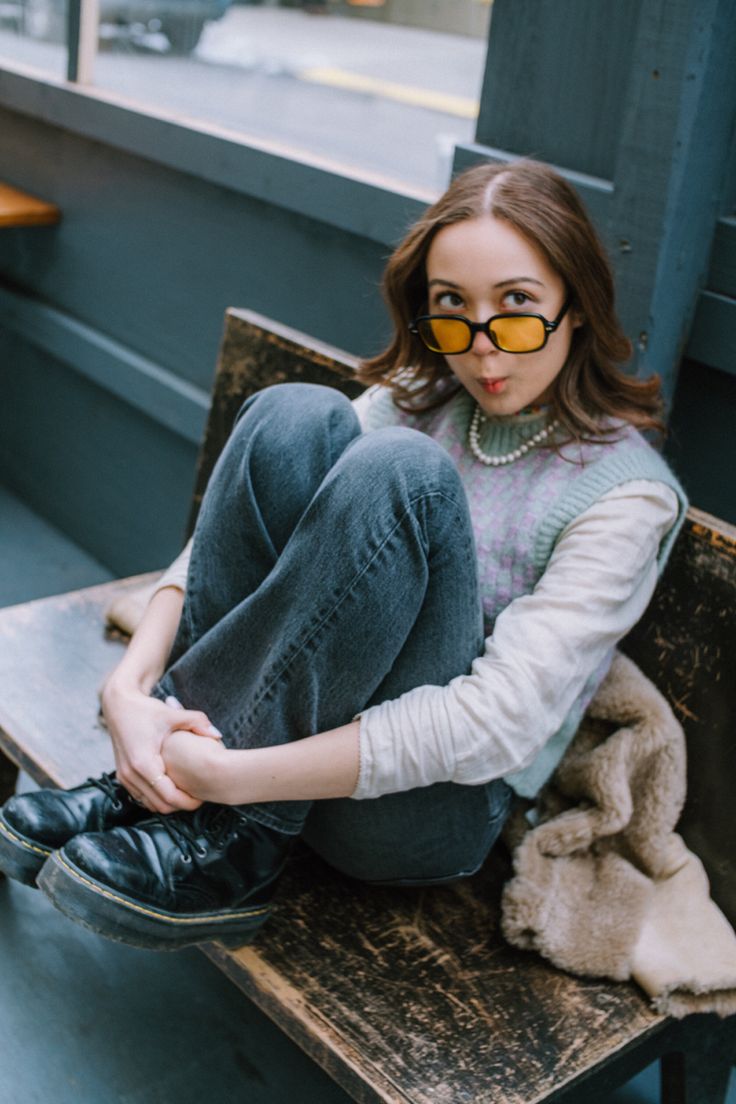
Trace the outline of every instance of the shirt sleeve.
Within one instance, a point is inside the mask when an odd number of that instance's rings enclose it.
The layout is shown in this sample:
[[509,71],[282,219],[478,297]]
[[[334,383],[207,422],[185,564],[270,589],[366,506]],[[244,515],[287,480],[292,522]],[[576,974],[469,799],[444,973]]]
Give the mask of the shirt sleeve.
[[192,542],[191,537],[181,552],[158,580],[151,596],[167,586],[173,586],[185,592]]
[[356,399],[352,400],[352,405],[357,415],[361,425],[361,428],[365,430],[366,426],[378,389],[375,387],[371,387],[362,392]]
[[484,650],[467,675],[458,676],[446,686],[421,686],[395,699],[370,708],[361,714],[359,779],[352,798],[362,799],[448,780],[477,785],[526,767],[548,740],[558,731],[587,681],[613,647],[643,615],[656,585],[658,547],[678,517],[678,503],[674,491],[660,482],[639,480],[626,482],[605,495],[568,525],[558,540],[547,569],[533,592],[511,602],[498,618]]

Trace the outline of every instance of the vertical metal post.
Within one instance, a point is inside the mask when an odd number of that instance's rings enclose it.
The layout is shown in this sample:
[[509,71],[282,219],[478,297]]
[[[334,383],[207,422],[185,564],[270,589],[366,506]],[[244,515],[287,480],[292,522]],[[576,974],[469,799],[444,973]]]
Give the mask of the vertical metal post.
[[93,81],[93,72],[97,49],[99,21],[99,0],[68,0],[67,21],[68,62],[67,67],[67,79],[71,82],[90,85]]
[[621,311],[637,349],[637,369],[642,375],[660,374],[668,400],[673,397],[676,375],[693,319],[698,294],[705,283],[715,227],[725,183],[736,104],[736,0],[643,0],[614,175],[614,191],[608,225],[609,237],[616,248],[616,269]]

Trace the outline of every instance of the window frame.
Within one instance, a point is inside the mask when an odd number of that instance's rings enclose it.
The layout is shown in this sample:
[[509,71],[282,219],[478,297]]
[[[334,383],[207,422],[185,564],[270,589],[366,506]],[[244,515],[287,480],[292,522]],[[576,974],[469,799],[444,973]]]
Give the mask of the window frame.
[[182,121],[174,111],[157,110],[76,80],[63,80],[2,58],[0,62],[0,108],[12,111],[198,178],[392,248],[440,192],[421,188],[369,170],[360,170],[285,143],[202,122]]

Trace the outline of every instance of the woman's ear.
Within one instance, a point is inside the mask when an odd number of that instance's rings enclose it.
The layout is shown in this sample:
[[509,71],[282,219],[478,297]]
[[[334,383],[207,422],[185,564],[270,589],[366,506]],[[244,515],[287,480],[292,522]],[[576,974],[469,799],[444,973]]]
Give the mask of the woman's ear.
[[581,310],[577,309],[573,309],[571,312],[571,322],[572,328],[579,328],[585,323],[585,317]]

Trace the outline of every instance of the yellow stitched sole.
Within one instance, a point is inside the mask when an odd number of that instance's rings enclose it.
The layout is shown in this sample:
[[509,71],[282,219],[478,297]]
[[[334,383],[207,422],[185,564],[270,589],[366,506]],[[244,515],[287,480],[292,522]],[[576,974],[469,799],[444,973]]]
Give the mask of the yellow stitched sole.
[[28,850],[44,857],[51,855],[53,849],[40,847],[15,834],[3,821],[0,821],[0,833],[4,835],[12,842],[19,845]]
[[123,906],[142,915],[173,924],[188,925],[207,923],[221,923],[226,921],[242,919],[249,919],[267,914],[271,910],[268,906],[242,911],[213,914],[203,914],[196,916],[176,916],[144,907],[116,894],[81,874],[67,862],[61,853],[57,853],[53,860],[65,869],[68,874],[100,896]]

